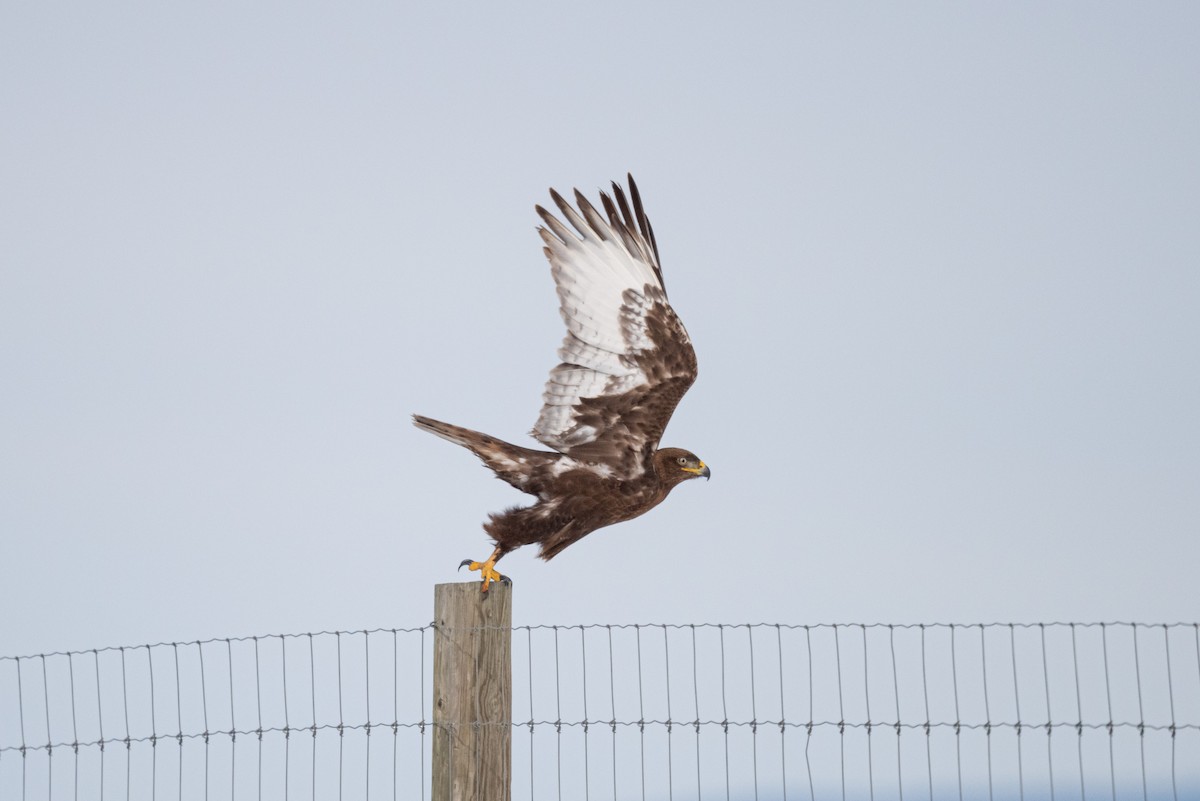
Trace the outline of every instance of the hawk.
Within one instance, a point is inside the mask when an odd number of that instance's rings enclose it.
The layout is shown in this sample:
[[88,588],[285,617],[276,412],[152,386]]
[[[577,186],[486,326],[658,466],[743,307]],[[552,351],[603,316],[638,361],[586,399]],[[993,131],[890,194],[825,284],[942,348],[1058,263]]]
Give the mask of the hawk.
[[628,176],[629,195],[614,181],[611,196],[601,191],[602,214],[576,189],[574,208],[552,188],[549,193],[570,228],[540,205],[534,208],[544,224],[538,228],[556,287],[567,332],[543,393],[543,407],[530,434],[550,451],[524,448],[485,434],[414,414],[415,426],[473,451],[500,479],[538,499],[534,505],[493,513],[483,527],[494,542],[494,550],[484,562],[465,560],[459,565],[481,573],[484,593],[493,581],[510,582],[494,566],[505,554],[523,545],[540,544],[539,557],[547,561],[594,530],[637,517],[662,502],[677,484],[710,474],[710,468],[690,450],[658,447],[672,413],[697,376],[697,360],[689,336],[667,297],[656,240],[632,175]]

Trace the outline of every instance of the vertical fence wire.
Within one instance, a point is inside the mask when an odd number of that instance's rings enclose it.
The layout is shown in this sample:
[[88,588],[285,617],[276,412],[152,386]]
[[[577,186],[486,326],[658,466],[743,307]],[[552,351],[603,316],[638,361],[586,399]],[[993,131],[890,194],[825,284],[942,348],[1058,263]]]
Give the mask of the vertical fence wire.
[[920,624],[921,670],[925,717],[923,726],[925,735],[926,753],[926,761],[929,783],[929,799],[933,801],[933,781],[931,735],[931,718],[929,702],[927,661],[926,648],[926,625]]
[[588,745],[588,724],[589,718],[587,708],[587,656],[585,631],[580,629],[581,664],[582,678],[583,726],[584,788],[585,801],[590,801],[590,757]]
[[1019,801],[1024,801],[1025,797],[1024,782],[1024,773],[1021,731],[1022,721],[1017,659],[1016,651],[1015,628],[1011,622],[1008,626],[1013,685],[1014,704],[1017,721],[1015,725],[1016,749],[1016,765],[1018,781]]
[[289,712],[287,668],[288,661],[287,652],[287,639],[281,636],[280,640],[283,708],[284,720],[284,760],[283,783],[283,796],[286,801],[290,798],[291,735],[292,731]]
[[561,801],[562,797],[562,738],[561,689],[561,682],[558,627],[553,626],[554,640],[555,695],[555,720],[556,744],[556,764],[557,798]]
[[950,624],[950,647],[954,702],[954,719],[955,753],[957,785],[959,801],[963,801],[963,779],[962,760],[961,727],[962,719],[960,705],[960,699],[958,679],[958,667],[955,624]]
[[725,793],[726,801],[730,800],[729,717],[728,713],[727,694],[726,655],[724,631],[724,626],[719,624],[718,629],[720,640],[720,680],[722,711],[722,720],[721,725],[723,732]]
[[[1195,624],[686,624],[522,625],[513,676],[527,738],[513,738],[514,760],[529,767],[515,776],[514,797],[601,798],[899,798],[1200,798],[1200,627]],[[292,798],[372,798],[390,793],[392,799],[428,797],[427,701],[430,690],[424,628],[270,635],[0,658],[0,798],[151,798]],[[290,740],[301,731],[312,743],[295,750]],[[124,769],[112,770],[117,746],[124,751]],[[390,766],[380,741],[391,732]],[[298,697],[309,710],[293,720]],[[595,725],[609,730],[597,742]]]
[[1051,801],[1055,801],[1054,769],[1053,764],[1052,739],[1053,729],[1053,715],[1050,696],[1050,685],[1048,661],[1047,656],[1044,624],[1039,624],[1043,676],[1045,695],[1047,721],[1045,729],[1047,734],[1046,741],[1048,776],[1048,789]]
[[641,795],[642,801],[646,801],[645,717],[641,641],[641,626],[634,626],[637,649],[636,653],[638,701],[639,759],[641,782]]
[[1077,637],[1075,623],[1070,623],[1072,659],[1074,677],[1076,705],[1076,736],[1078,762],[1080,782],[1080,799],[1086,799],[1085,774],[1084,766],[1083,747],[1082,705],[1080,690]]
[[178,644],[172,642],[172,650],[174,665],[176,706],[177,718],[177,732],[176,737],[178,749],[177,754],[178,771],[177,800],[182,801],[184,766],[184,740],[182,710],[182,696],[179,661]]
[[987,667],[986,628],[980,624],[980,649],[982,680],[982,688],[985,716],[984,730],[986,739],[987,757],[987,772],[988,794],[989,801],[994,801],[993,755],[991,733],[991,720],[992,720],[988,690]]
[[841,651],[838,624],[834,624],[832,628],[834,642],[837,674],[838,720],[840,780],[841,797],[842,801],[846,801],[846,765],[845,742],[845,724],[846,720],[844,704]]
[[[781,754],[786,754],[787,748],[786,734],[787,728],[785,722],[787,718],[785,707],[785,689],[783,647],[782,635],[780,626],[776,623],[775,628],[778,658],[779,686],[779,715],[780,749]],[[780,758],[781,794],[783,801],[787,801],[787,772],[786,759]]]
[[1133,627],[1133,648],[1138,705],[1138,727],[1143,801],[1148,801],[1148,785],[1145,752],[1145,718],[1141,671],[1141,663],[1139,651],[1137,627]]
[[870,706],[869,667],[867,632],[865,625],[860,625],[862,634],[863,656],[863,686],[866,720],[867,771],[869,798],[873,801],[875,797],[873,748],[871,735],[872,731],[872,718]]
[[72,728],[73,772],[73,790],[72,797],[77,801],[79,792],[79,752],[78,719],[76,708],[75,677],[74,670],[74,654],[68,654],[68,663]]
[[[754,799],[758,801],[759,797],[758,764],[758,752],[757,729],[758,725],[757,704],[754,678],[755,674],[755,667],[753,637],[753,627],[747,626],[747,641],[749,660],[750,694],[751,706],[751,719],[750,726],[752,742],[752,764]],[[669,700],[668,694],[668,718],[670,717]]]
[[256,734],[257,738],[257,763],[256,780],[257,798],[261,801],[262,797],[263,739],[261,684],[261,671],[258,636],[253,638],[254,646],[255,690],[255,695],[257,718]]
[[815,789],[810,754],[814,724],[814,714],[813,695],[814,691],[812,645],[811,640],[811,628],[805,624],[804,628],[806,644],[808,691],[808,720],[806,726],[805,759],[810,795],[810,801],[815,801]]
[[[701,754],[701,733],[698,670],[698,663],[696,633],[696,628],[694,624],[689,626],[691,635],[690,639],[692,660],[692,679],[694,710],[695,714],[693,726],[695,735],[696,774],[696,799],[702,799]],[[611,627],[609,627],[610,635],[611,642]]]
[[528,724],[529,734],[530,790],[529,795],[530,801],[534,800],[534,783],[533,779],[535,766],[534,757],[534,735],[535,737],[533,678],[534,672],[532,650],[533,631],[528,629],[526,633],[527,647],[527,667],[529,702],[529,717]]
[[[672,720],[670,688],[671,683],[670,668],[670,646],[665,625],[662,629],[663,635],[663,645],[665,681],[664,685],[666,701],[667,723],[666,729],[667,741],[667,757],[666,762],[667,770],[668,801],[673,801],[674,795],[673,754],[671,737],[672,733]],[[584,714],[586,720],[586,694]]]
[[895,723],[894,728],[896,736],[896,758],[898,795],[899,801],[903,801],[903,786],[904,788],[902,765],[901,734],[902,730],[901,722],[899,682],[896,659],[894,636],[894,626],[888,625],[889,646],[895,705]]
[[1176,729],[1175,706],[1173,683],[1171,668],[1171,661],[1169,631],[1167,626],[1163,625],[1165,663],[1170,714],[1171,762],[1171,775],[1172,795],[1173,801],[1178,801],[1176,746]]
[[1112,702],[1111,677],[1109,666],[1107,630],[1107,624],[1101,623],[1102,653],[1107,709],[1107,722],[1109,769],[1111,796],[1112,801],[1116,801],[1117,796],[1115,766],[1114,739],[1114,720]]
[[[617,769],[617,720],[615,704],[615,678],[612,631],[611,625],[606,625],[610,686],[610,707],[611,715],[610,719],[612,754],[613,801],[618,798]],[[531,710],[531,722],[532,720],[532,708]]]

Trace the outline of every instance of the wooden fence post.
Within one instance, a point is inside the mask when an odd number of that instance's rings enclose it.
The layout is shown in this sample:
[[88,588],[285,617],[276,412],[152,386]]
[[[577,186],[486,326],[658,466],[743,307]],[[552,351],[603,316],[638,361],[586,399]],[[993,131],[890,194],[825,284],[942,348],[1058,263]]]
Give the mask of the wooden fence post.
[[481,593],[479,581],[435,585],[435,629],[433,702],[432,801],[509,801],[511,797],[511,586],[494,583],[486,595]]

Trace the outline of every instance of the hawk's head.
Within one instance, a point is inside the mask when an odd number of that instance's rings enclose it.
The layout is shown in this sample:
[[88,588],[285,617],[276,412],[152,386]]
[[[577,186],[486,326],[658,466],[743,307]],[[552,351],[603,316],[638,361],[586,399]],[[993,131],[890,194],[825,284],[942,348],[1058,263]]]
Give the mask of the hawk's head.
[[709,479],[711,475],[711,471],[699,457],[688,451],[676,448],[664,448],[654,453],[654,462],[656,473],[668,486],[673,486],[685,480],[701,477]]

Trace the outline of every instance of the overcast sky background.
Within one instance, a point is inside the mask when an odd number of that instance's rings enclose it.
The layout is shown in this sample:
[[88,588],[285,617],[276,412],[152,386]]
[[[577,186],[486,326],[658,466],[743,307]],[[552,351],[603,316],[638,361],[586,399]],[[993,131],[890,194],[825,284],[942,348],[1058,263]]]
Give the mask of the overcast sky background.
[[686,484],[647,517],[593,534],[546,565],[525,548],[502,563],[515,580],[514,623],[1172,620],[1200,618],[1200,54],[1200,8],[1193,4],[783,5],[716,10],[681,4],[104,5],[6,4],[0,14],[0,609],[0,654],[237,635],[421,625],[432,619],[432,585],[465,578],[455,567],[490,550],[480,525],[487,512],[526,501],[462,450],[411,427],[415,411],[526,445],[562,329],[532,210],[553,187],[594,192],[632,170],[656,228],[668,288],[700,355],[700,375],[663,440],[695,451],[713,467],[713,480]]

